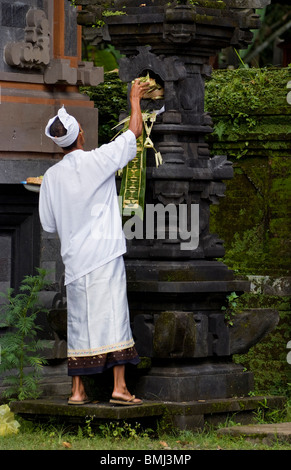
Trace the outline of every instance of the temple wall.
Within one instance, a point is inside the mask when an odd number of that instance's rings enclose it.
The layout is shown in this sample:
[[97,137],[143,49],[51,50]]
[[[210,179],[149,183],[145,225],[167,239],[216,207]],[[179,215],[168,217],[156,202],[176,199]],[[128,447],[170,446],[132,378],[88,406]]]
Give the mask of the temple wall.
[[28,191],[21,182],[30,176],[40,176],[63,156],[60,150],[43,132],[47,123],[63,104],[69,113],[75,116],[85,130],[86,140],[86,149],[98,146],[98,111],[88,97],[79,92],[79,85],[98,85],[103,79],[103,69],[81,61],[81,27],[76,23],[77,10],[68,0],[29,0],[14,2],[0,0],[0,89],[1,93],[0,118],[0,291],[5,292],[8,287],[18,288],[23,276],[35,273],[35,268],[40,266],[49,270],[52,282],[58,284],[64,271],[59,252],[59,243],[56,236],[42,232],[38,214],[38,193]]

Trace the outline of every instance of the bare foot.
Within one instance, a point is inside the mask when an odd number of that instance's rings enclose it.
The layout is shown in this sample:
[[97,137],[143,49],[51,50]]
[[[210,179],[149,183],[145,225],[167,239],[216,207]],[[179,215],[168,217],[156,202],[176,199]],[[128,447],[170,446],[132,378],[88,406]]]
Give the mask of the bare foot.
[[114,401],[119,400],[120,403],[136,404],[141,404],[142,400],[135,398],[135,396],[131,395],[127,388],[125,380],[125,365],[118,365],[113,368],[114,380],[114,385],[112,395],[112,400]]
[[88,401],[88,399],[87,395],[73,394],[75,395],[71,395],[70,399],[69,397],[70,402],[77,402]]
[[73,377],[72,386],[72,393],[70,398],[70,402],[79,402],[88,400],[88,398],[82,381],[80,377],[79,376],[75,376]]

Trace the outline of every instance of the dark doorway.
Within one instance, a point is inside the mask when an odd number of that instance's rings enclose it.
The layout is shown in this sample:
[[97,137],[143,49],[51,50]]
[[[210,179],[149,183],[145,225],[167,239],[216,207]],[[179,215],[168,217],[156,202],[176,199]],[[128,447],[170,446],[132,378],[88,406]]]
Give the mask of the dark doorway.
[[22,280],[25,275],[32,275],[36,273],[35,268],[39,266],[40,256],[40,225],[38,213],[38,194],[27,191],[22,185],[5,185],[0,185],[0,291],[5,292],[10,286],[17,291]]

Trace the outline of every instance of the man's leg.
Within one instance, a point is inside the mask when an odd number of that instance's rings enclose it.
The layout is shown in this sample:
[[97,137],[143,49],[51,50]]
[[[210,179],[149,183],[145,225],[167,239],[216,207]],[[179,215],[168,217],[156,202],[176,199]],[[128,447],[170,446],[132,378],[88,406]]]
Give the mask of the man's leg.
[[113,400],[114,399],[120,399],[126,401],[132,400],[130,401],[133,403],[142,403],[142,400],[133,397],[127,389],[126,383],[125,380],[125,365],[116,365],[118,366],[114,366],[113,370],[114,382],[114,387],[112,395]]
[[80,376],[73,376],[72,379],[72,394],[70,398],[70,401],[81,401],[87,399],[87,397],[84,386],[83,382]]

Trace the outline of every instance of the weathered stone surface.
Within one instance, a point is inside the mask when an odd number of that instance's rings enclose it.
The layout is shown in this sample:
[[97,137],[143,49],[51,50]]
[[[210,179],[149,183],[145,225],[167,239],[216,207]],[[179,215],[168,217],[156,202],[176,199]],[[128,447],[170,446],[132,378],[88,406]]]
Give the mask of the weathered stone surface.
[[49,310],[48,317],[48,322],[53,330],[54,330],[61,339],[67,339],[67,313],[66,309],[53,309],[55,308]]
[[[106,422],[106,420],[134,419],[138,422],[145,418],[161,418],[180,429],[194,430],[201,429],[208,423],[215,426],[224,421],[230,416],[234,421],[245,424],[253,422],[253,413],[261,409],[263,401],[272,410],[284,409],[287,400],[283,397],[272,397],[266,396],[238,398],[204,400],[185,403],[178,403],[162,401],[146,401],[140,406],[112,406],[105,402],[94,402],[87,405],[71,406],[67,404],[67,398],[56,397],[50,398],[43,398],[36,400],[13,401],[10,405],[12,411],[25,419],[32,419],[36,418],[46,420],[50,417],[60,417],[64,420],[72,419],[74,423],[79,421],[82,425],[86,416],[94,417],[95,422]],[[273,430],[285,429],[288,424],[272,424]],[[232,427],[225,432],[231,432]]]
[[[2,112],[0,116],[0,152],[9,152],[17,154],[18,158],[1,159],[0,162],[2,170],[0,174],[0,182],[13,183],[18,184],[29,176],[40,176],[47,167],[56,163],[56,160],[49,160],[50,154],[54,153],[62,159],[62,152],[59,147],[44,135],[44,130],[48,121],[54,114],[54,108],[29,101],[32,94],[26,94],[25,98],[28,102],[12,102],[4,100],[1,104]],[[73,106],[66,106],[67,111],[76,117],[85,129],[89,125],[94,129],[95,126],[96,131],[86,133],[86,149],[95,148],[98,144],[98,109],[89,107],[84,109],[78,104],[81,96],[77,95],[77,103],[73,102]],[[53,92],[49,93],[43,92],[40,97],[46,99],[53,96]],[[31,157],[38,152],[39,160]],[[30,122],[29,126],[24,126],[24,122]],[[9,175],[9,179],[5,177],[5,172]],[[43,154],[47,158],[40,158]],[[59,98],[63,101],[63,96]]]
[[153,357],[153,338],[154,330],[153,315],[147,314],[139,314],[135,316],[133,324],[133,330],[135,338],[136,343],[136,347],[138,351],[140,356]]
[[243,8],[241,9],[250,8],[262,8],[270,4],[272,0],[225,0],[225,3],[231,7],[236,8]]
[[236,437],[242,437],[258,441],[263,441],[269,443],[271,446],[273,442],[287,442],[291,443],[291,422],[284,422],[282,423],[249,425],[245,426],[232,426],[228,428],[223,428],[219,429],[218,434],[222,436],[224,435],[228,435]]
[[214,363],[207,361],[193,363],[177,361],[178,362],[157,365],[152,367],[147,375],[141,377],[136,386],[136,394],[150,400],[160,400],[178,402],[187,402],[195,400],[202,400],[215,399],[223,397],[245,396],[254,387],[253,374],[249,372],[243,372],[242,366],[236,365],[229,362],[224,362]]
[[273,309],[249,309],[235,316],[233,322],[233,326],[229,328],[230,340],[230,354],[240,354],[245,353],[254,345],[260,341],[272,331],[277,325],[279,321],[279,315],[277,311]]
[[195,353],[196,335],[196,325],[192,312],[162,312],[159,316],[155,324],[154,336],[153,340],[154,346],[154,353],[156,357],[181,357],[185,356],[189,357],[193,357]]

